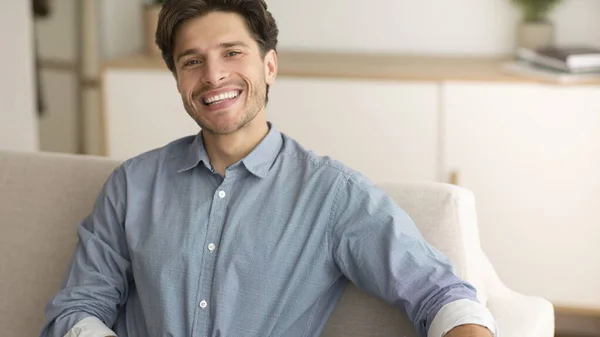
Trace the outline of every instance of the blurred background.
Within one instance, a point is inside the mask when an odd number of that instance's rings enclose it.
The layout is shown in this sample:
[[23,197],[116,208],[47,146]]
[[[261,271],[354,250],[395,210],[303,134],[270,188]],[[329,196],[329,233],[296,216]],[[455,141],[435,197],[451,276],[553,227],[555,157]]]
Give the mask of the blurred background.
[[[4,0],[0,6],[3,49],[13,51],[2,55],[2,88],[12,87],[10,91],[22,96],[20,103],[8,110],[2,106],[2,119],[33,117],[29,97],[39,95],[40,104],[32,107],[42,109],[29,124],[37,124],[35,133],[30,125],[24,125],[22,130],[10,127],[15,123],[7,121],[2,124],[16,134],[20,134],[29,145],[43,150],[63,152],[101,154],[101,134],[99,117],[101,68],[104,61],[141,51],[145,49],[144,8],[148,1],[140,0],[46,0],[49,14],[33,16],[31,0],[12,1]],[[269,0],[268,3],[280,27],[280,49],[287,50],[374,52],[438,55],[481,56],[506,56],[514,53],[517,40],[516,30],[521,17],[519,9],[507,0],[459,0],[445,1],[375,0],[367,2],[356,0],[305,0],[301,1]],[[577,44],[600,45],[600,2],[596,0],[564,0],[550,15],[554,27],[556,44]],[[37,95],[30,84],[37,72],[40,82],[40,91]],[[35,58],[38,65],[30,66]],[[23,88],[14,87],[19,82]],[[7,147],[4,141],[0,146]]]
[[[566,69],[538,65],[545,48],[600,48],[600,0],[529,1],[525,0],[266,0],[280,28],[279,49],[281,56],[280,82],[272,88],[269,115],[275,126],[321,154],[328,154],[360,170],[376,181],[405,180],[431,180],[458,184],[473,190],[477,196],[482,245],[502,278],[513,290],[549,298],[557,307],[557,330],[571,336],[600,336],[600,219],[600,51],[595,55],[598,65],[585,72],[569,68],[565,57],[553,55]],[[181,106],[173,78],[166,69],[152,43],[159,2],[139,0],[0,0],[0,149],[94,155],[125,159],[198,131]]]

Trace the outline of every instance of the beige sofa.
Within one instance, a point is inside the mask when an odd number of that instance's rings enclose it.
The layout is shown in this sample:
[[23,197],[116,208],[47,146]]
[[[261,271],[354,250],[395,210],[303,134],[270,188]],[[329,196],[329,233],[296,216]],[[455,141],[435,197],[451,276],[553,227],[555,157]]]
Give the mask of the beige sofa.
[[[0,152],[0,331],[3,336],[38,336],[43,323],[45,305],[58,288],[76,242],[76,227],[91,209],[92,204],[101,186],[110,173],[119,163],[102,158],[66,155]],[[552,305],[544,299],[526,296],[513,292],[504,286],[480,248],[476,218],[474,196],[467,190],[450,185],[430,183],[412,183],[408,184],[380,184],[413,218],[427,240],[449,256],[460,275],[477,287],[482,301],[496,317],[501,337],[552,337],[554,333],[554,314]],[[405,315],[377,299],[370,297],[350,285],[326,326],[323,336],[417,336]]]

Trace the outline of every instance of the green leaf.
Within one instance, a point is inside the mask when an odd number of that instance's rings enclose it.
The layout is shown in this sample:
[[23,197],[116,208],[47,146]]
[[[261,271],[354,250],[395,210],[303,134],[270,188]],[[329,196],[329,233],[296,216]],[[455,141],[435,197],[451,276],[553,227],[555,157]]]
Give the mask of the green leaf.
[[513,4],[517,6],[522,12],[524,20],[530,22],[543,22],[548,20],[548,16],[556,6],[562,2],[562,0],[510,0]]

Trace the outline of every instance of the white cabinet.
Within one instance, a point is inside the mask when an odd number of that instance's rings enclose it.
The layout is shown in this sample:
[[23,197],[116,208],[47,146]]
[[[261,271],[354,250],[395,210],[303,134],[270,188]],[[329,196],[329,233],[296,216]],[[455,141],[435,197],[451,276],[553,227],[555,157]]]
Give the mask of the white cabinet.
[[267,116],[278,130],[287,134],[299,141],[304,147],[313,151],[320,155],[327,155],[349,166],[362,172],[372,179],[378,181],[435,181],[437,174],[438,132],[438,83],[429,83],[309,78],[280,77],[272,87],[267,108]]
[[[267,117],[278,130],[293,137],[306,148],[320,155],[328,155],[365,174],[375,181],[394,181],[435,180],[437,173],[438,133],[438,85],[433,83],[410,83],[392,82],[286,78],[279,78],[271,88],[267,110]],[[154,148],[162,146],[175,139],[198,132],[199,128],[184,110],[173,76],[168,71],[143,72],[132,70],[115,69],[105,72],[105,116],[106,154],[112,158],[125,159]]]
[[473,190],[476,194],[482,244],[500,275],[511,288],[528,294],[541,295],[557,304],[600,307],[600,254],[597,248],[600,241],[600,88],[580,86],[567,87],[538,85],[467,83],[446,83],[443,90],[443,173],[458,172],[459,184]]

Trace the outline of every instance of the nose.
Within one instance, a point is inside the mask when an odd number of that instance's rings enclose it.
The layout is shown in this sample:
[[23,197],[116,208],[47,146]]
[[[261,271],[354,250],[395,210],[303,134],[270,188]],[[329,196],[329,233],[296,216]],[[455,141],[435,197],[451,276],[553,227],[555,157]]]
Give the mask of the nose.
[[204,78],[204,82],[209,85],[213,86],[217,86],[227,78],[228,73],[223,64],[218,60],[205,60]]

